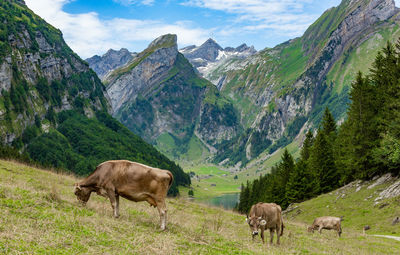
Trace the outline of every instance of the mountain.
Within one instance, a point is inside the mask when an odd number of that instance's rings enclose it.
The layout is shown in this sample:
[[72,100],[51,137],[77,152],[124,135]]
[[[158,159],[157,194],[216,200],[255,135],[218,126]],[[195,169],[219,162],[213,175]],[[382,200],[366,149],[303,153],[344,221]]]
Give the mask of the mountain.
[[[396,40],[400,35],[398,10],[393,0],[343,0],[338,6],[329,9],[305,31],[303,36],[290,40],[274,47],[255,52],[254,48],[243,45],[236,48],[228,47],[224,49],[213,40],[209,39],[199,47],[192,45],[179,50],[185,58],[180,57],[173,41],[154,48],[150,47],[122,67],[111,72],[104,78],[111,98],[115,116],[137,133],[166,152],[177,157],[189,151],[196,151],[196,155],[214,156],[214,163],[229,165],[243,166],[262,154],[261,160],[267,159],[268,155],[298,139],[300,144],[306,130],[318,128],[324,108],[329,107],[335,118],[342,121],[346,116],[349,88],[358,71],[366,71],[370,68],[376,54],[387,42]],[[179,116],[178,108],[170,109],[165,114],[153,109],[164,109],[164,105],[159,103],[161,96],[157,88],[163,87],[164,79],[170,79],[169,74],[176,78],[175,73],[170,70],[179,70],[188,72],[189,77],[197,77],[196,72],[213,83],[219,91],[213,92],[235,112],[233,122],[215,123],[211,125],[202,125],[203,116],[202,93],[189,93],[193,98],[188,100],[184,97],[174,97],[175,102],[167,95],[168,102],[190,109],[190,118]],[[135,102],[134,111],[126,111],[131,97]],[[182,148],[181,143],[188,145],[181,151],[170,148]],[[182,63],[178,69],[171,68],[175,63]],[[177,131],[178,126],[192,131]],[[195,72],[187,63],[186,59],[195,67]],[[132,112],[136,113],[135,117],[127,117]],[[214,115],[214,120],[222,118]],[[195,105],[189,106],[189,100]],[[191,122],[193,126],[188,128]],[[191,141],[191,137],[197,138]]]
[[307,29],[303,36],[283,43],[271,49],[265,49],[239,62],[231,62],[220,67],[215,73],[216,79],[224,81],[219,86],[221,93],[235,101],[241,116],[241,122],[246,132],[219,147],[215,161],[219,162],[223,161],[229,164],[245,163],[264,152],[269,154],[293,141],[294,138],[309,128],[318,128],[324,107],[329,107],[336,119],[344,119],[347,108],[349,88],[359,70],[366,71],[370,68],[376,54],[389,40],[394,41],[400,36],[398,11],[393,0],[343,0],[339,6],[329,9],[315,22]]
[[194,45],[190,46],[180,49],[180,51],[189,61],[202,75],[205,78],[209,80],[217,86],[223,82],[223,80],[215,79],[211,74],[222,65],[228,62],[235,60],[239,60],[245,58],[254,54],[257,52],[252,45],[251,48],[245,44],[243,44],[235,48],[229,47],[223,48],[210,38],[200,46],[198,48]]
[[137,55],[137,53],[130,53],[126,48],[122,48],[118,51],[111,49],[107,51],[104,55],[100,56],[96,55],[90,58],[86,59],[91,69],[95,71],[101,80],[109,72],[115,69],[124,65]]
[[175,35],[168,34],[155,39],[148,47],[125,65],[109,73],[104,79],[111,102],[114,116],[130,129],[164,152],[176,158],[183,158],[183,154],[189,154],[196,158],[207,156],[208,152],[216,150],[212,147],[220,141],[230,139],[238,134],[240,127],[236,111],[231,102],[220,94],[217,88],[205,79],[199,77],[194,68],[178,50]]
[[1,157],[9,157],[10,145],[26,155],[35,162],[50,167],[69,170],[77,174],[86,175],[94,170],[97,164],[110,159],[127,159],[171,170],[176,178],[170,190],[171,194],[178,194],[177,185],[190,185],[190,178],[182,169],[110,116],[111,109],[106,89],[94,71],[89,68],[88,64],[72,51],[64,41],[61,32],[47,23],[27,8],[23,1],[8,0],[0,2],[0,86],[1,90],[0,103],[0,133],[2,144],[0,151]]

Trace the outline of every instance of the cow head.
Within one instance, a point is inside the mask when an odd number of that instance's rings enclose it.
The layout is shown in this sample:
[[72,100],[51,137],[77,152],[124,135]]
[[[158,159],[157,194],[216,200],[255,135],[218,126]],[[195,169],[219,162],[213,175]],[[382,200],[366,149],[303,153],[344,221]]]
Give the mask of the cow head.
[[307,229],[308,232],[310,232],[314,233],[314,229],[313,226],[309,226]]
[[253,237],[256,235],[258,235],[258,229],[259,229],[265,226],[267,222],[265,220],[260,217],[255,216],[251,216],[246,218],[246,222],[248,223]]
[[78,201],[82,203],[84,205],[86,204],[90,197],[91,191],[90,189],[86,187],[81,187],[77,182],[74,187],[74,193],[77,197]]

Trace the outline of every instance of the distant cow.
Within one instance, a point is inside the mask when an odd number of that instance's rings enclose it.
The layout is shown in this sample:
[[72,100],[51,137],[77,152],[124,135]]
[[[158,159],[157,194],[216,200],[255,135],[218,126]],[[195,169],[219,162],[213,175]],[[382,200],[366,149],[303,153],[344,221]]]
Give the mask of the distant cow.
[[75,194],[78,200],[85,205],[90,198],[91,192],[95,192],[99,195],[109,198],[114,212],[114,217],[119,217],[119,196],[135,202],[146,201],[152,206],[157,207],[160,215],[161,229],[165,230],[167,218],[167,211],[165,202],[165,198],[170,187],[173,181],[173,176],[170,171],[158,169],[141,164],[125,160],[114,160],[107,161],[97,166],[94,172],[83,180],[75,184]]
[[283,234],[283,229],[284,227],[282,215],[282,210],[280,206],[274,203],[261,203],[261,202],[252,206],[250,210],[250,214],[247,216],[246,220],[250,227],[251,233],[252,231],[252,236],[253,240],[256,235],[258,235],[258,229],[262,230],[261,231],[261,238],[264,244],[264,230],[269,228],[270,232],[270,244],[273,244],[273,239],[274,231],[276,231],[277,237],[277,244],[280,244],[280,238]]
[[308,232],[313,232],[318,229],[319,233],[321,233],[322,229],[326,229],[330,230],[332,229],[337,231],[339,238],[342,232],[341,225],[342,217],[323,216],[323,217],[316,218],[313,223],[309,228],[308,226]]

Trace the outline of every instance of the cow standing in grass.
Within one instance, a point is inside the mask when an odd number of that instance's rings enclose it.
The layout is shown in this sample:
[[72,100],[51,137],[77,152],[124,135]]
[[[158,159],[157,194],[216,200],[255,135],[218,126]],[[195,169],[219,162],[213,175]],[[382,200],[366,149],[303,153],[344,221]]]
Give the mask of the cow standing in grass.
[[277,235],[277,244],[280,244],[280,238],[283,234],[283,229],[284,227],[282,215],[282,211],[280,206],[274,203],[261,203],[261,202],[252,206],[250,210],[250,214],[247,216],[246,220],[250,227],[251,232],[253,240],[256,235],[258,235],[258,230],[261,229],[261,238],[264,244],[264,230],[269,228],[270,232],[270,244],[274,243],[273,242],[273,236],[275,231]]
[[309,227],[308,228],[308,232],[313,232],[318,229],[318,230],[321,235],[322,229],[326,229],[330,230],[332,229],[337,231],[339,238],[342,232],[341,225],[342,217],[322,216],[324,217],[319,217],[314,220],[313,224]]
[[125,160],[113,160],[104,162],[97,167],[94,172],[83,180],[75,184],[75,194],[78,200],[85,205],[89,199],[92,192],[95,192],[99,195],[109,198],[114,212],[114,217],[119,217],[119,196],[135,202],[146,201],[152,206],[157,207],[160,216],[161,230],[165,230],[167,221],[167,210],[165,200],[168,191],[173,181],[173,174],[169,171],[155,168],[141,164]]

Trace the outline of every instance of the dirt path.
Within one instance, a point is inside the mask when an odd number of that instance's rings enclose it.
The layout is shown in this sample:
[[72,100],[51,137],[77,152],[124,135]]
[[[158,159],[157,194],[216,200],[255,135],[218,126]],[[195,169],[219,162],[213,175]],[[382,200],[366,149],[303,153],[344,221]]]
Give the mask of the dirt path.
[[370,236],[381,237],[392,239],[399,241],[400,241],[400,237],[387,235],[372,235]]

